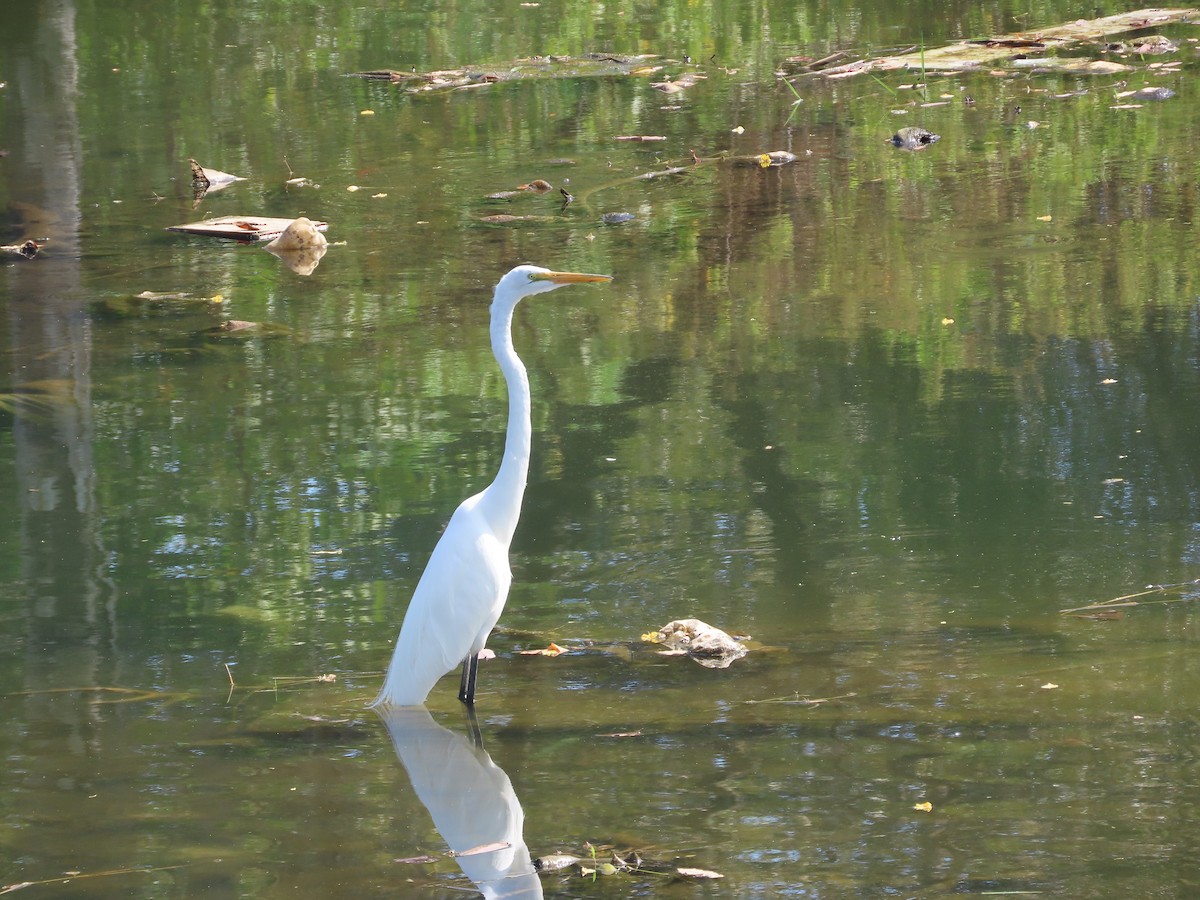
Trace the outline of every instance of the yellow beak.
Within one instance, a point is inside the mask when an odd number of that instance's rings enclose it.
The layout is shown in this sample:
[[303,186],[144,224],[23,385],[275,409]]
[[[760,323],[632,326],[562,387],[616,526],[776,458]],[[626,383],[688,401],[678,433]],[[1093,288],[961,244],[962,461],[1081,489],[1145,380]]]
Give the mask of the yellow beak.
[[549,271],[530,274],[530,280],[544,280],[553,282],[557,284],[590,283],[607,282],[612,280],[613,276],[609,275],[566,272]]

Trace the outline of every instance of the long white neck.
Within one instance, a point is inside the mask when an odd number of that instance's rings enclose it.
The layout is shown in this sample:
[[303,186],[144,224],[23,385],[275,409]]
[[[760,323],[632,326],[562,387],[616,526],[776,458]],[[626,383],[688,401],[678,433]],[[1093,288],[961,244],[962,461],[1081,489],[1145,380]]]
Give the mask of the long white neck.
[[532,436],[530,387],[526,370],[513,345],[511,329],[515,305],[511,304],[498,308],[494,302],[491,308],[491,340],[493,353],[505,378],[509,402],[509,413],[503,460],[495,479],[484,492],[478,506],[491,525],[496,537],[506,546],[510,543],[519,519],[523,495],[526,487]]

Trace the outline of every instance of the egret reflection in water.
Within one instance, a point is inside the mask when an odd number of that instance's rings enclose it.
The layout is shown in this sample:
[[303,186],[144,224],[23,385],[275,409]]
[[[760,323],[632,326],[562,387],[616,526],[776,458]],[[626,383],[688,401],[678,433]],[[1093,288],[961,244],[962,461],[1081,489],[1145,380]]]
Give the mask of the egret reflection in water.
[[499,849],[456,857],[456,862],[486,898],[542,898],[542,888],[523,837],[524,813],[506,773],[494,763],[487,752],[464,736],[437,724],[423,706],[379,710],[399,758],[409,776],[416,795],[429,812],[440,835],[455,854],[490,844],[504,844]]

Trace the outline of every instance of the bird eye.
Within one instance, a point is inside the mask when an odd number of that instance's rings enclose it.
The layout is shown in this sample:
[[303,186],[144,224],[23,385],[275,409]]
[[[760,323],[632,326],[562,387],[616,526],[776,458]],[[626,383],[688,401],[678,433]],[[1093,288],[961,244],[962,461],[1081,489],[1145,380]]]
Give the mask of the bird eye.
[[530,281],[534,281],[537,280],[536,275],[535,273],[529,273],[527,277]]

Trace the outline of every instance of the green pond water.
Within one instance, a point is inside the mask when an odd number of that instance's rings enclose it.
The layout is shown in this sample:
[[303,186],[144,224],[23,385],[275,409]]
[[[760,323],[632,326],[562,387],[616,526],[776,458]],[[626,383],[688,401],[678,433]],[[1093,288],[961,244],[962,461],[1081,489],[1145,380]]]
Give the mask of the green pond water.
[[[1108,54],[1133,71],[1085,78],[1018,70],[920,78],[920,72],[779,81],[788,57],[892,52],[1119,12],[1114,3],[684,3],[105,3],[63,0],[0,11],[0,244],[46,238],[37,259],[0,256],[0,498],[0,806],[0,881],[29,897],[721,897],[1193,897],[1200,889],[1200,615],[1200,317],[1198,25],[1161,29],[1180,49],[1165,56]],[[616,276],[524,302],[513,335],[533,382],[534,439],[529,488],[512,552],[514,587],[480,675],[477,747],[449,675],[421,711],[383,721],[369,708],[423,564],[455,505],[490,481],[501,454],[506,392],[486,340],[491,285],[519,262]],[[169,232],[167,227],[223,215],[316,218],[332,244],[311,275],[297,274],[261,247]],[[640,635],[691,615],[754,641],[752,653],[722,670],[659,654]],[[578,71],[511,78],[515,59],[596,52],[658,55],[654,74]],[[466,67],[502,76],[496,83],[420,94],[348,73]],[[531,857],[638,852],[643,871],[531,874]],[[187,159],[246,179],[194,200]],[[1111,618],[1066,617],[1062,610],[1149,590]],[[928,127],[941,141],[912,154],[887,141],[900,126]],[[1171,88],[1174,98],[1139,103],[1118,95],[1147,85]],[[796,155],[783,167],[735,162],[772,150]],[[676,880],[677,865],[715,871],[721,880]],[[488,200],[538,178],[554,190]],[[678,92],[652,87],[690,73],[708,76]],[[553,642],[572,650],[555,658],[520,655]]]

